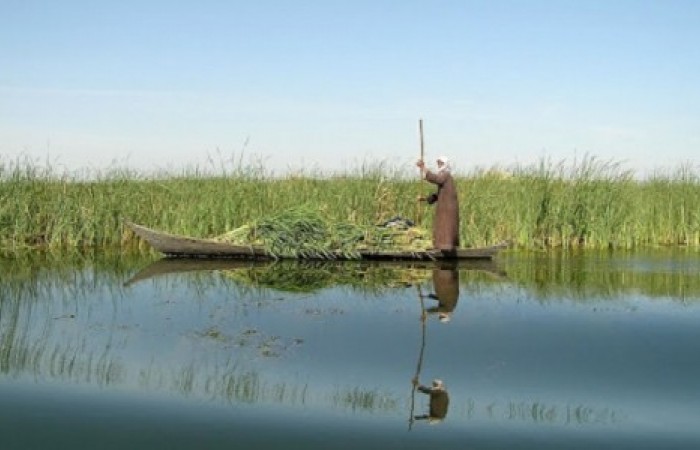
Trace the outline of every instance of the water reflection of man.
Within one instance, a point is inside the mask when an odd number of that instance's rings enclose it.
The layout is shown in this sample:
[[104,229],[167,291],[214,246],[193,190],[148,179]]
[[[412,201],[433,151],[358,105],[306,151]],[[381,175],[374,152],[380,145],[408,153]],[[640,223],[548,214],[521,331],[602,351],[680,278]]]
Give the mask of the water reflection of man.
[[418,384],[417,390],[430,396],[429,403],[429,413],[421,415],[413,416],[417,420],[428,420],[428,423],[432,424],[442,422],[447,414],[449,403],[449,396],[445,388],[443,381],[439,379],[432,380],[432,386],[426,386],[419,384],[417,380],[414,380],[414,383]]
[[459,294],[459,274],[454,264],[446,263],[433,270],[432,276],[434,289],[434,293],[429,294],[428,297],[438,301],[437,305],[426,309],[426,313],[431,314],[437,314],[440,322],[445,323],[449,322],[452,314],[457,305]]

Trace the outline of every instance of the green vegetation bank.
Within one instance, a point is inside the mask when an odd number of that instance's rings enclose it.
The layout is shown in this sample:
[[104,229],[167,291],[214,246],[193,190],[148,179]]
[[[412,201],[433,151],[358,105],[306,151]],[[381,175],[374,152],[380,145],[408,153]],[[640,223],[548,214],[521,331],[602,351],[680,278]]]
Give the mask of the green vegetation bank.
[[[312,205],[334,222],[367,225],[380,223],[396,216],[417,220],[427,229],[431,228],[432,210],[416,202],[416,196],[432,191],[432,186],[418,180],[416,175],[381,165],[361,167],[342,174],[303,174],[275,177],[256,166],[236,168],[213,174],[194,169],[175,174],[145,175],[118,169],[86,176],[64,175],[28,162],[4,162],[0,160],[0,249],[5,253],[35,249],[68,250],[101,247],[135,249],[144,247],[121,223],[124,218],[164,231],[202,237],[216,236],[297,205]],[[461,240],[464,246],[483,246],[509,240],[515,246],[523,248],[635,248],[653,246],[700,246],[700,178],[691,168],[683,166],[671,173],[639,179],[616,164],[587,158],[581,162],[569,164],[543,161],[536,165],[503,170],[476,171],[456,176],[461,210]]]

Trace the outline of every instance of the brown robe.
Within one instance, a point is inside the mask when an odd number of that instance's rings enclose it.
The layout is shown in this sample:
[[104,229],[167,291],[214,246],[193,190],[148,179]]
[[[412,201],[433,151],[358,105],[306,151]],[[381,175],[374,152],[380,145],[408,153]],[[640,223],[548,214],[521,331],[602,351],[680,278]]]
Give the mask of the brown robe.
[[439,301],[436,307],[427,308],[426,312],[431,313],[452,313],[457,305],[459,294],[459,272],[454,268],[440,268],[433,270],[432,278],[433,276],[434,293],[429,296]]
[[430,396],[429,405],[429,416],[418,416],[419,419],[444,419],[447,415],[449,404],[449,395],[445,390],[422,386],[417,387],[419,391]]
[[457,193],[453,179],[450,173],[446,171],[440,173],[436,173],[426,170],[425,175],[426,180],[438,186],[438,192],[428,197],[428,204],[437,203],[433,225],[433,246],[437,249],[445,251],[450,251],[459,246],[459,209]]

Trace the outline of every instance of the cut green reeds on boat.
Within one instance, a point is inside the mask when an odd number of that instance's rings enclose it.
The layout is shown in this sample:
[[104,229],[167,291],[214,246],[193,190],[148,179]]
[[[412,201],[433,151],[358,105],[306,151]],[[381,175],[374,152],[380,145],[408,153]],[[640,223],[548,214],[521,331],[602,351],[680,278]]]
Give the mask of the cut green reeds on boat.
[[410,227],[388,227],[379,225],[361,225],[348,222],[336,222],[326,218],[319,208],[308,205],[301,205],[244,225],[231,231],[216,237],[216,240],[228,242],[238,245],[255,246],[262,246],[274,256],[303,258],[334,259],[341,256],[345,259],[361,259],[360,251],[389,249],[418,252],[428,249],[431,244],[425,231]]

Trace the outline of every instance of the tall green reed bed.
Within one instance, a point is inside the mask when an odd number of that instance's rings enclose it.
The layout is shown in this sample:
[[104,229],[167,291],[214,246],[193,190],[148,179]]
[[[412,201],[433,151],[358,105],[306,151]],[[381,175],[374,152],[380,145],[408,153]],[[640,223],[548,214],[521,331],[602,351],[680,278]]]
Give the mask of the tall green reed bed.
[[[125,249],[143,245],[122,225],[124,218],[169,232],[203,237],[214,236],[297,205],[308,205],[321,211],[328,220],[365,225],[380,223],[397,215],[415,220],[428,229],[432,226],[433,208],[416,202],[416,196],[433,191],[433,186],[419,179],[414,171],[388,167],[382,164],[364,166],[341,174],[310,173],[275,177],[254,166],[223,170],[217,175],[191,168],[180,173],[149,175],[122,169],[68,176],[28,162],[0,162],[0,248],[5,253],[37,248],[65,250],[107,246]],[[697,174],[688,167],[640,180],[617,164],[589,158],[572,163],[541,161],[538,165],[456,174],[461,208],[461,239],[464,246],[488,245],[508,240],[517,246],[529,248],[565,247],[600,248],[630,248],[660,245],[700,245],[700,182]]]

